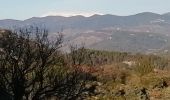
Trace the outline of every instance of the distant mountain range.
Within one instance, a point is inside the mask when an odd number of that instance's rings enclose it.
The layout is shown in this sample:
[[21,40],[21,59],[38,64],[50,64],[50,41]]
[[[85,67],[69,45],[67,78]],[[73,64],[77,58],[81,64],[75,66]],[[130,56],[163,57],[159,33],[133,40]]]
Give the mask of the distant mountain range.
[[51,34],[52,35],[58,32],[62,31],[65,36],[65,44],[80,44],[85,43],[86,46],[90,48],[106,50],[114,50],[134,52],[141,52],[150,53],[163,51],[164,52],[168,52],[170,48],[170,13],[162,14],[162,15],[154,13],[149,12],[145,12],[137,14],[133,15],[127,16],[106,15],[94,15],[90,17],[78,16],[68,17],[56,16],[38,17],[34,17],[23,21],[10,19],[0,20],[0,28],[4,28],[11,29],[18,27],[29,26],[29,25],[44,26],[48,29]]

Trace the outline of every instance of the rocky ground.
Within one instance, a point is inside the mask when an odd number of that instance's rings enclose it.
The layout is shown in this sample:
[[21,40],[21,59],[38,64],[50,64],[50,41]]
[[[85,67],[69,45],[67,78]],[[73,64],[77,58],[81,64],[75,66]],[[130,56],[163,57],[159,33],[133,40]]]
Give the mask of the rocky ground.
[[[158,70],[160,71],[154,72],[154,71],[148,74],[141,76],[140,76],[132,71],[129,72],[128,70],[125,71],[120,74],[120,69],[119,72],[117,71],[119,74],[119,75],[114,74],[115,77],[112,76],[114,72],[112,74],[104,76],[100,75],[97,75],[98,79],[97,81],[93,81],[89,82],[86,86],[86,90],[84,93],[84,99],[89,100],[170,100],[170,74],[168,71],[164,71]],[[123,74],[121,78],[120,76],[124,73],[126,73],[126,77],[123,78]],[[107,80],[103,80],[102,77],[105,79]]]

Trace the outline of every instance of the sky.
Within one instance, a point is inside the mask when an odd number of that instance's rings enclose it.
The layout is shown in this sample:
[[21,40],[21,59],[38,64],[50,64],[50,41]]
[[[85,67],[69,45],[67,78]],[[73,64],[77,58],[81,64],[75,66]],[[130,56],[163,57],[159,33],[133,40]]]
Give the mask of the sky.
[[94,14],[110,14],[124,16],[135,14],[143,12],[152,12],[161,14],[165,13],[170,12],[170,0],[0,0],[0,19],[15,19],[22,20],[27,19],[33,17],[42,17],[50,15],[59,15],[69,17],[67,16],[79,15],[90,16]]

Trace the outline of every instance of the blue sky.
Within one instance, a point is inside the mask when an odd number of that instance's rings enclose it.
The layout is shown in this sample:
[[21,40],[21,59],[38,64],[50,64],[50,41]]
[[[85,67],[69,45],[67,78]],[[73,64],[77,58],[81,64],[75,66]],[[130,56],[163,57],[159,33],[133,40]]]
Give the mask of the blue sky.
[[163,13],[170,12],[170,0],[0,0],[0,19],[19,19],[21,20],[36,16],[36,17],[50,15],[58,15],[79,13],[80,14],[86,14],[86,15],[95,13],[100,14],[105,14],[124,15],[129,15],[138,13],[143,12],[153,12],[162,14]]

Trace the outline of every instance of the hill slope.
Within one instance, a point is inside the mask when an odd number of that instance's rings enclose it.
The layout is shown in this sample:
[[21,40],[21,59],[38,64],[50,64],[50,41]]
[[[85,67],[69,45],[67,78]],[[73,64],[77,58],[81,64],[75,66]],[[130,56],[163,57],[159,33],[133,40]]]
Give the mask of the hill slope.
[[170,18],[169,13],[163,14],[163,15],[147,12],[143,12],[145,13],[141,13],[134,15],[127,16],[105,15],[94,15],[90,17],[78,16],[68,17],[56,16],[38,17],[34,17],[23,21],[17,20],[8,19],[4,20],[0,20],[0,28],[7,28],[9,29],[31,25],[42,26],[47,28],[51,34],[51,35],[61,31],[63,31],[63,32],[65,36],[65,43],[85,43],[87,47],[92,48],[98,49],[115,50],[133,51],[142,52],[153,52],[161,50],[165,50],[169,47],[168,43],[169,45],[170,25]]

